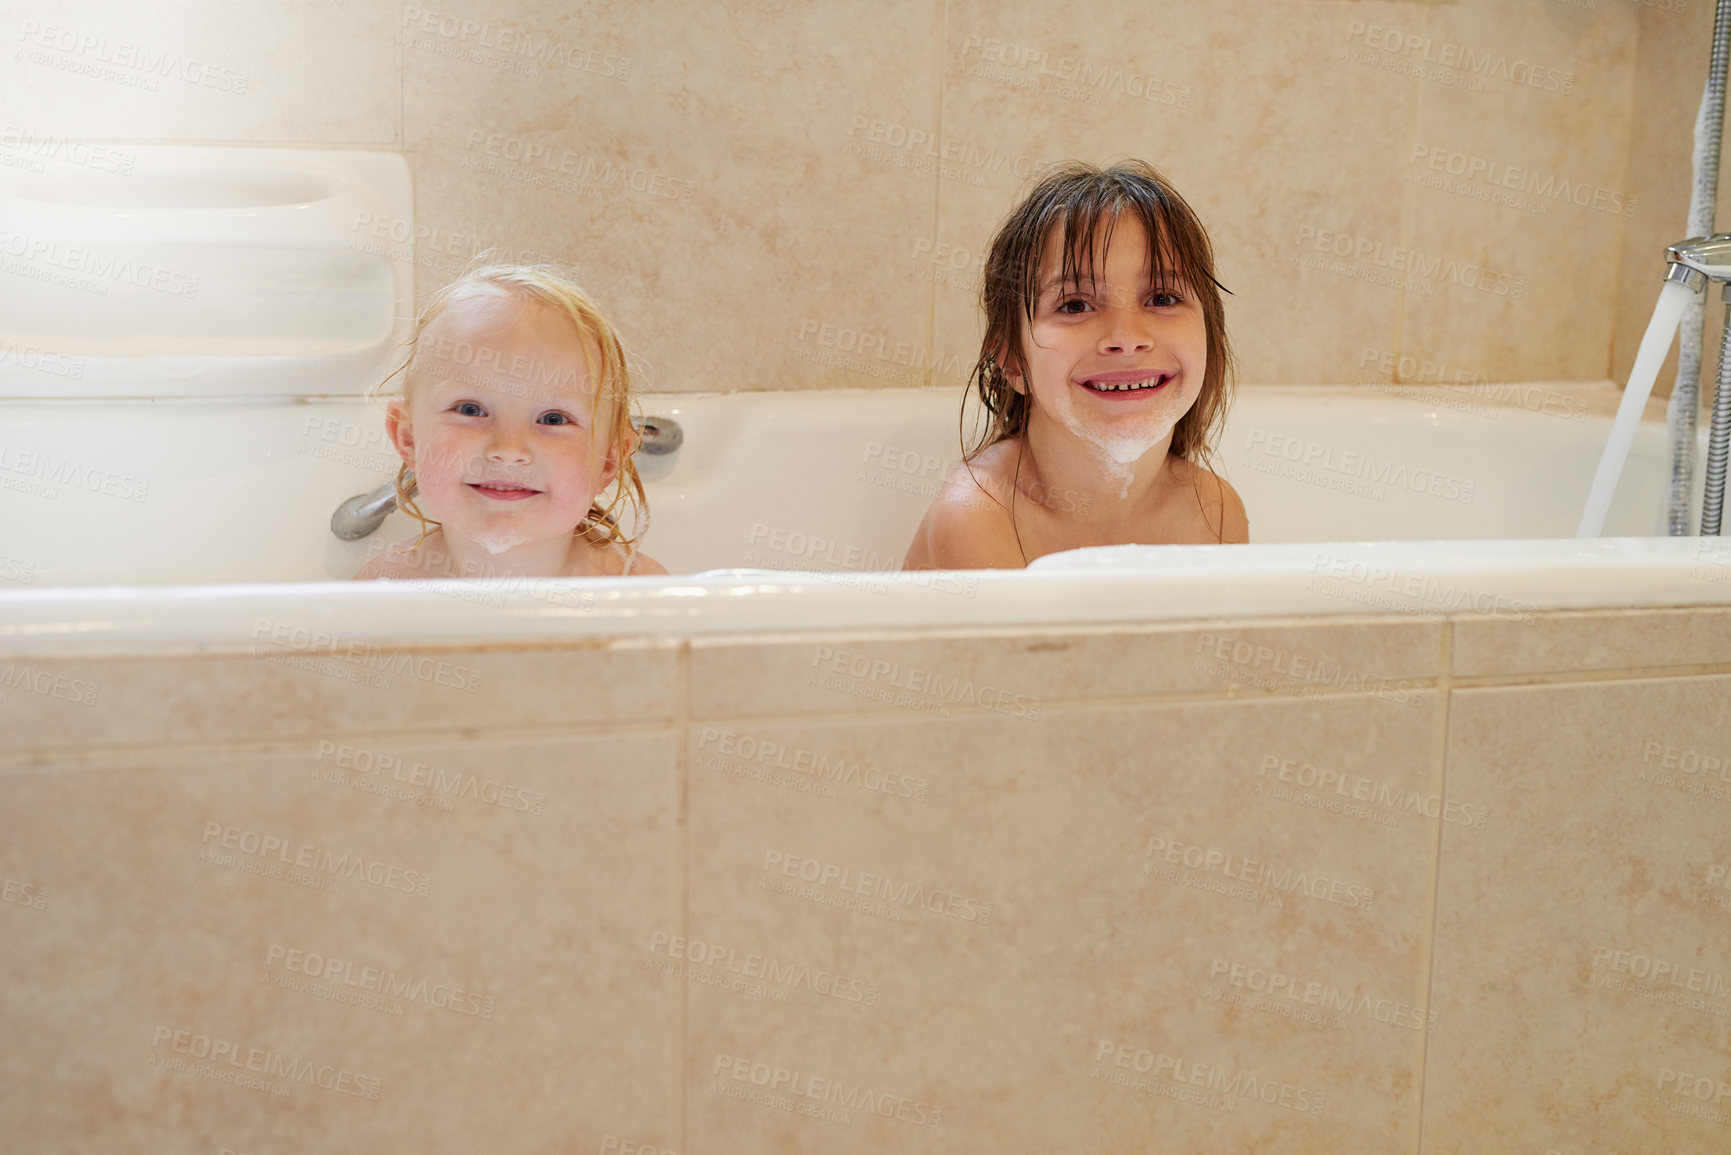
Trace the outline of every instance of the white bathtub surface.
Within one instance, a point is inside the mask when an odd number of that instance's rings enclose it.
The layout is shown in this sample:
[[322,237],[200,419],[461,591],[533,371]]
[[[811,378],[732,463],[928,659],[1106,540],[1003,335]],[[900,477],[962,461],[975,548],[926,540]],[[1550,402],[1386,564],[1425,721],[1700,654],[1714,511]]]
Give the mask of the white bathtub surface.
[[[382,412],[356,399],[0,402],[0,587],[320,581],[350,577],[374,548],[413,536],[415,524],[398,514],[366,542],[341,544],[327,530],[339,502],[390,480],[399,462],[384,440]],[[1610,422],[1587,411],[1616,394],[1604,384],[1510,386],[1517,403],[1496,405],[1439,390],[1403,397],[1375,387],[1245,387],[1219,445],[1218,465],[1246,501],[1254,542],[1565,538],[1573,534]],[[681,422],[686,442],[671,458],[640,457],[654,518],[644,549],[678,574],[732,566],[834,572],[898,569],[914,530],[960,451],[956,390],[901,390],[645,396],[640,409]],[[1613,536],[1660,535],[1668,467],[1663,424],[1643,423],[1606,529]]]
[[1030,627],[1308,615],[1408,614],[1423,618],[1477,613],[1520,622],[1543,610],[1731,603],[1731,544],[1721,540],[1645,538],[1572,541],[1298,544],[1226,547],[1116,547],[1052,555],[1025,572],[983,571],[872,575],[721,573],[681,578],[458,582],[303,583],[0,592],[0,658],[72,654],[225,651],[356,655],[373,646],[547,640],[584,636],[756,634],[917,627]]
[[178,146],[130,146],[96,153],[107,165],[47,160],[38,171],[0,168],[0,398],[204,397],[359,393],[384,373],[414,311],[412,190],[406,158],[389,152]]

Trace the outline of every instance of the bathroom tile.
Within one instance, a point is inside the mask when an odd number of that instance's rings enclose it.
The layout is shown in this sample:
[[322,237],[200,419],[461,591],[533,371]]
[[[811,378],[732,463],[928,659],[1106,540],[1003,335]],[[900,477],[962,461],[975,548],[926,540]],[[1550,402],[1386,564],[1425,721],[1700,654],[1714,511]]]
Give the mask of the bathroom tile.
[[[1410,63],[1454,78],[1422,86],[1415,136],[1399,159],[1412,207],[1407,243],[1417,264],[1438,269],[1425,290],[1407,294],[1401,353],[1447,365],[1474,380],[1596,379],[1608,373],[1611,319],[1617,308],[1615,280],[1626,224],[1641,208],[1628,183],[1629,95],[1634,79],[1636,10],[1625,5],[1618,18],[1583,21],[1557,4],[1511,6],[1487,0],[1431,9],[1427,30],[1433,46],[1408,55]],[[1442,63],[1421,63],[1425,52]]]
[[693,716],[851,712],[938,716],[990,713],[1019,720],[1034,720],[1053,702],[1166,694],[1216,693],[1304,697],[1355,692],[1389,709],[1412,710],[1425,704],[1440,655],[1440,626],[1434,623],[1384,620],[1320,625],[1222,623],[1163,628],[887,639],[841,637],[815,641],[695,641],[691,653]]
[[0,29],[13,48],[10,65],[0,72],[0,101],[7,109],[8,127],[32,134],[162,143],[365,144],[391,148],[397,144],[397,54],[392,23],[398,5],[382,1],[295,0],[291,2],[198,0],[176,4],[52,3],[28,0],[8,6],[12,16]]
[[[1686,199],[1689,129],[1704,70],[1710,5],[1507,3],[1109,3],[1072,27],[978,3],[879,6],[853,13],[517,0],[459,4],[196,2],[165,6],[27,2],[4,24],[17,66],[0,79],[10,132],[127,141],[368,145],[405,148],[417,166],[422,292],[448,280],[479,249],[571,264],[624,326],[658,389],[784,388],[956,383],[977,352],[976,275],[981,247],[1040,159],[1145,155],[1169,171],[1213,232],[1246,381],[1381,382],[1387,353],[1491,378],[1623,377],[1651,306],[1659,245],[1675,239]],[[1600,184],[1639,203],[1631,219],[1584,218],[1580,242],[1560,205],[1545,218],[1406,184],[1413,149],[1457,136],[1484,156]],[[1372,53],[1370,28],[1485,56],[1488,70],[1415,63],[1424,50]],[[1526,280],[1520,302],[1462,287],[1445,270],[1497,259]],[[1568,95],[1502,79],[1498,59],[1574,76]],[[153,72],[140,53],[217,69],[211,86]],[[1401,265],[1417,252],[1425,267],[1402,312]],[[694,252],[720,274],[686,269]]]
[[1460,690],[1450,696],[1448,791],[1488,805],[1492,819],[1483,832],[1444,827],[1438,888],[1433,1003],[1440,1021],[1426,1060],[1423,1133],[1425,1153],[1480,1152],[1492,1134],[1501,1150],[1706,1151],[1725,1148],[1724,1086],[1731,1081],[1726,1025],[1731,1012],[1731,904],[1724,831],[1731,806],[1731,678]]
[[[0,849],[7,884],[0,1017],[12,1046],[0,1062],[9,1089],[2,1126],[18,1150],[59,1150],[76,1134],[82,1150],[484,1150],[509,1133],[513,1150],[598,1150],[607,1134],[668,1147],[674,1143],[678,992],[648,976],[638,956],[654,929],[677,924],[675,737],[661,731],[627,736],[352,746],[305,741],[279,751],[204,755],[168,750],[152,755],[46,762],[0,779],[0,809],[15,821]],[[250,1076],[287,1092],[232,1081]]]
[[931,232],[934,176],[900,166],[888,150],[865,149],[874,131],[935,133],[933,6],[901,1],[862,8],[619,4],[593,6],[580,15],[555,2],[493,5],[490,17],[601,55],[595,70],[564,68],[524,76],[423,52],[405,54],[406,137],[415,152],[421,222],[441,231],[439,242],[423,241],[423,291],[438,285],[477,248],[492,245],[573,265],[640,358],[642,385],[663,392],[923,385],[929,345],[929,290],[909,287],[882,255]]
[[0,661],[0,751],[87,744],[242,740],[348,731],[463,727],[559,727],[665,717],[672,712],[676,656],[673,647],[629,642],[600,642],[565,648],[465,650],[401,650],[356,646],[351,657],[336,657],[321,651],[262,646],[262,654]]
[[1455,676],[1464,677],[1627,670],[1699,665],[1731,665],[1731,609],[1706,607],[1695,609],[1666,609],[1538,614],[1529,623],[1468,618],[1455,622],[1452,665]]
[[1423,808],[1435,790],[1434,709],[1366,712],[1359,703],[1265,701],[1078,710],[1013,727],[991,718],[857,720],[793,726],[723,718],[693,731],[689,796],[690,935],[661,954],[689,986],[686,1150],[1139,1150],[1151,1125],[1200,1149],[1365,1150],[1413,1148],[1422,1035],[1429,881],[1437,822],[1401,807],[1404,798]]
[[[1363,350],[1390,351],[1396,338],[1400,298],[1378,263],[1401,244],[1401,159],[1387,142],[1410,136],[1415,82],[1350,60],[1354,25],[1387,5],[1115,3],[1092,8],[1089,20],[1054,23],[1035,11],[969,2],[950,6],[945,49],[945,134],[959,150],[973,147],[1010,161],[995,172],[963,164],[955,179],[940,180],[939,239],[981,255],[998,223],[1030,185],[1033,164],[1059,158],[1105,163],[1131,155],[1147,160],[1164,174],[1196,210],[1215,247],[1242,379],[1257,382],[1345,383],[1359,381]],[[977,293],[939,282],[936,318],[939,363],[971,363],[978,353]],[[897,254],[908,268],[950,275],[946,263]]]
[[[1637,214],[1626,222],[1611,375],[1619,384],[1625,383],[1652,312],[1666,268],[1664,248],[1684,238],[1692,189],[1691,146],[1707,71],[1715,6],[1699,3],[1678,8],[1641,7],[1631,118],[1642,130],[1630,135],[1628,165],[1630,190],[1640,201]],[[1717,301],[1708,300],[1703,379],[1712,380],[1723,313]],[[1676,351],[1674,347],[1655,384],[1655,395],[1668,397],[1675,377]],[[1719,205],[1716,221],[1731,221],[1731,202]]]

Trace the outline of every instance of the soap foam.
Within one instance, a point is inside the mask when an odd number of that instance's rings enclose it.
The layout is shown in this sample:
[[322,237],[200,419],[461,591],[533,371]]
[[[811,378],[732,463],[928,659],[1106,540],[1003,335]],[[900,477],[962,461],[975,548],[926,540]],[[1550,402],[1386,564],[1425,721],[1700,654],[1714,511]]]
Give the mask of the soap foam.
[[492,555],[496,556],[524,544],[532,540],[530,536],[520,529],[508,526],[493,526],[470,531],[464,531],[464,535]]
[[[1087,428],[1075,411],[1072,393],[1065,391],[1057,418],[1073,435],[1096,451],[1107,471],[1120,482],[1119,499],[1128,500],[1130,483],[1134,480],[1134,466],[1171,434],[1181,414],[1171,415],[1169,405],[1163,405],[1155,412],[1138,415],[1139,419],[1133,422],[1127,419],[1111,422],[1104,430]],[[1176,388],[1176,383],[1169,383],[1168,388]]]

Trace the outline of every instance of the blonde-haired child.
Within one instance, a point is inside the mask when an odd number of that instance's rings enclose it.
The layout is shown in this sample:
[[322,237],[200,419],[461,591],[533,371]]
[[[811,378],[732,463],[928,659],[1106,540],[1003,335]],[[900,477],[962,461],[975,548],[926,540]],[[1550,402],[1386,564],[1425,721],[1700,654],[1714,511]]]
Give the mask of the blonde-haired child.
[[972,382],[990,420],[981,440],[952,472],[918,530],[904,562],[907,569],[1019,568],[1043,554],[1087,546],[1128,543],[1192,544],[1248,541],[1245,509],[1232,487],[1206,467],[1210,446],[1229,405],[1231,357],[1211,246],[1195,213],[1153,168],[1134,159],[1103,169],[1073,162],[1047,173],[1002,224],[990,247],[984,269],[985,334]]
[[[623,346],[615,329],[576,285],[548,266],[487,265],[473,269],[437,293],[418,318],[402,369],[402,393],[387,404],[386,430],[403,461],[397,481],[400,507],[422,522],[422,533],[366,563],[356,579],[661,574],[668,571],[637,549],[648,508],[633,458],[640,439],[630,420],[630,381]],[[624,503],[634,506],[633,533],[624,531],[617,512]]]

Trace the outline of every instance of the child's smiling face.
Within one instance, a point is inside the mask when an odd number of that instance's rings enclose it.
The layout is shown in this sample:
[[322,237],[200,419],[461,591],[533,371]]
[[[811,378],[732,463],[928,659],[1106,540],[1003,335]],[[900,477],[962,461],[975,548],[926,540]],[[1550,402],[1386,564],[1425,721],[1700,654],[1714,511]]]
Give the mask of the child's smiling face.
[[1033,412],[1053,419],[1076,436],[1100,448],[1118,467],[1125,467],[1162,443],[1168,444],[1172,430],[1197,399],[1203,383],[1207,359],[1207,335],[1202,308],[1187,285],[1170,269],[1158,284],[1150,271],[1148,233],[1135,213],[1124,212],[1117,219],[1104,257],[1073,271],[1080,281],[1063,281],[1062,227],[1052,229],[1045,242],[1038,295],[1031,323],[1025,323],[1022,345],[1029,378],[1015,383],[1019,391],[1032,389]]
[[467,540],[495,555],[526,545],[567,538],[588,513],[595,495],[611,483],[619,468],[618,447],[609,444],[612,402],[595,403],[597,386],[590,366],[600,363],[589,342],[564,318],[533,299],[489,287],[455,301],[425,327],[408,370],[407,401],[392,401],[386,424],[400,454],[415,471],[421,508],[444,527],[447,539]]

